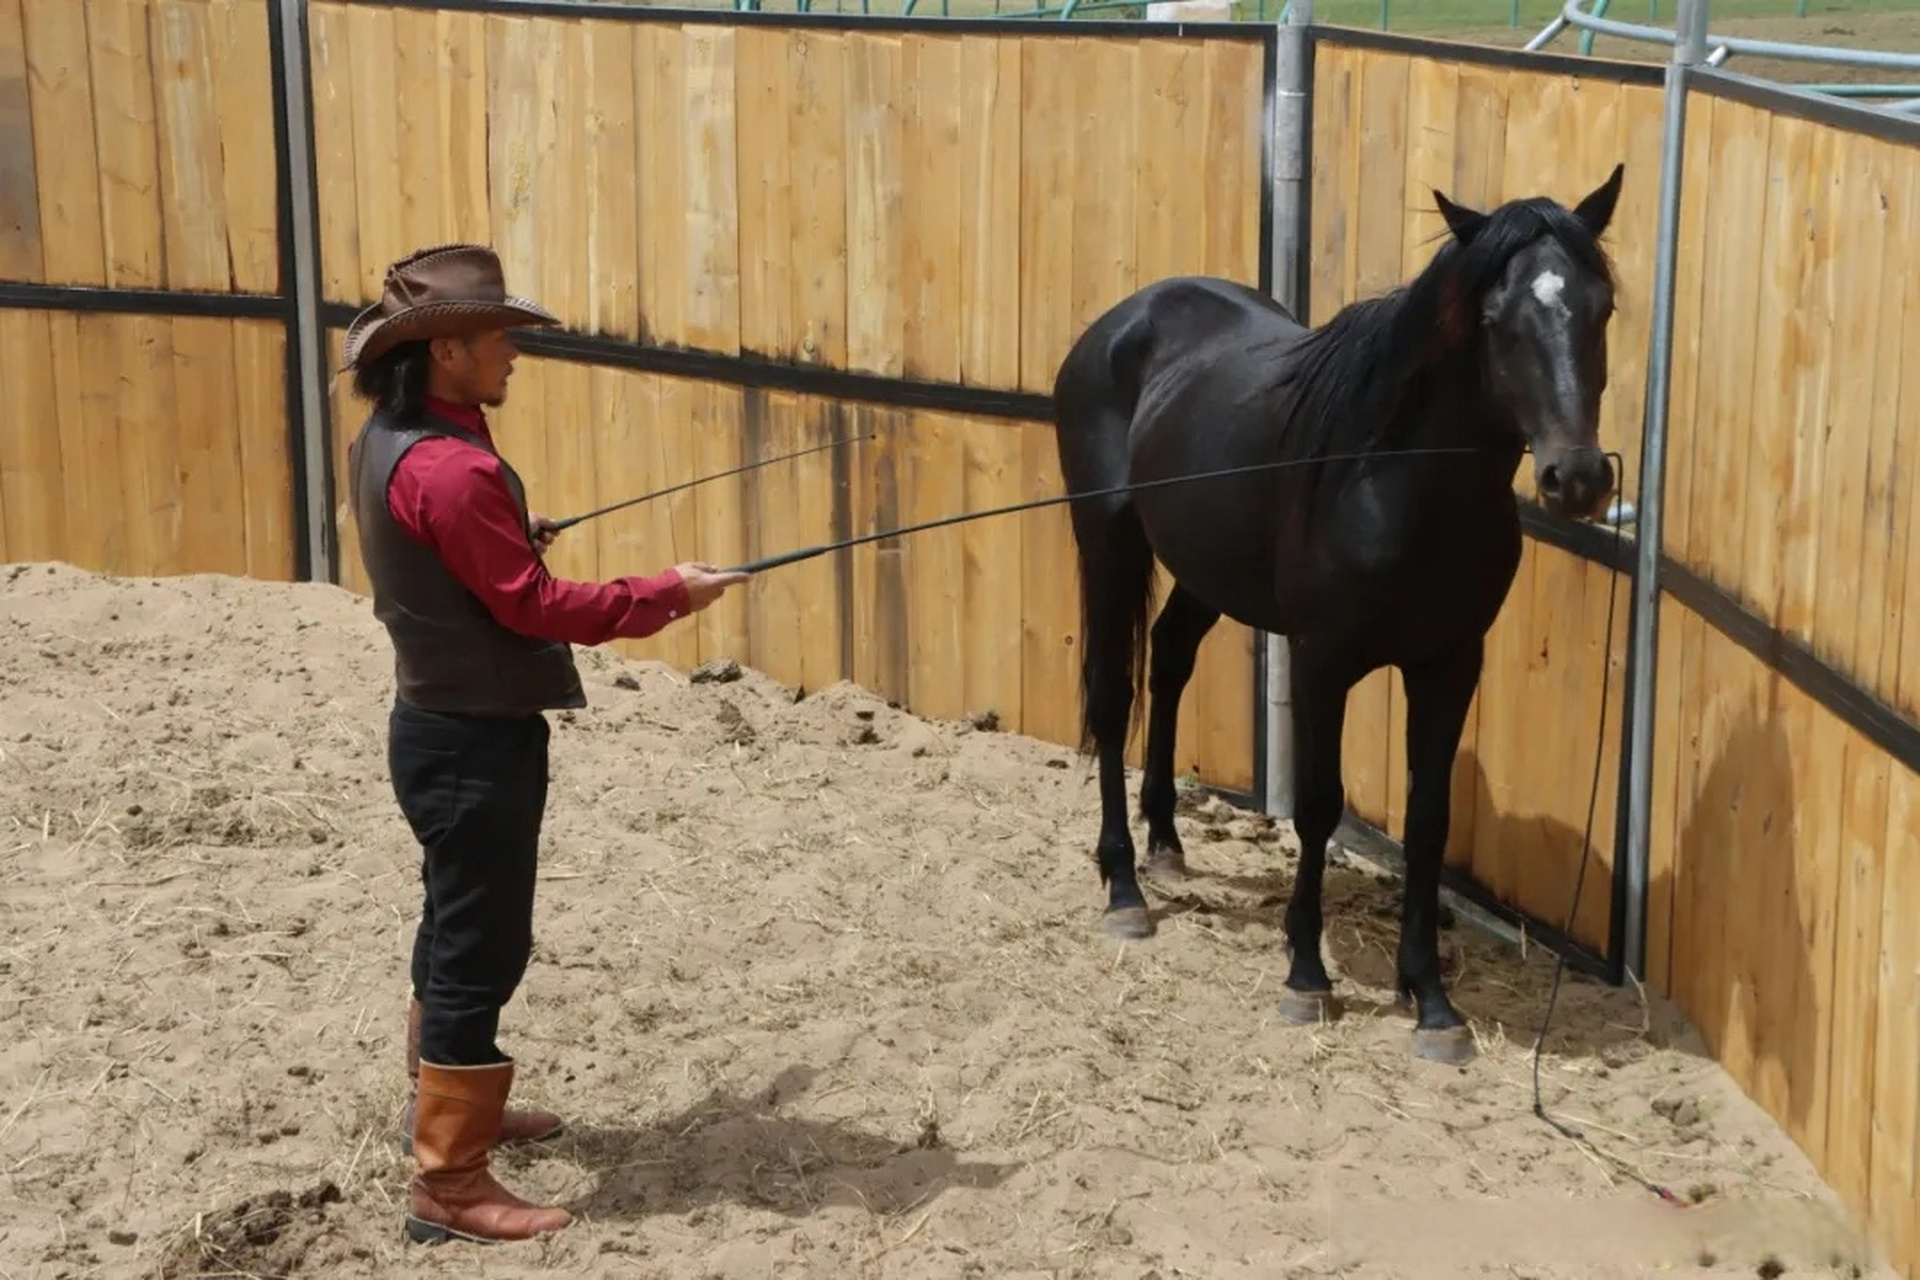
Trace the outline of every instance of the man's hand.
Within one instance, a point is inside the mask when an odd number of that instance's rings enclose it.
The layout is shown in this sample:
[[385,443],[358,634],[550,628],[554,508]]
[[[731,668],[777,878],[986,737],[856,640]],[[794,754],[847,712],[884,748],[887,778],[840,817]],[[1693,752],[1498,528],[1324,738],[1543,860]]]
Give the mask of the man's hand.
[[689,562],[674,566],[687,590],[691,611],[698,612],[718,599],[728,587],[746,580],[751,576],[744,572],[723,572],[705,562]]
[[529,518],[529,533],[537,554],[542,554],[551,546],[559,531],[554,520],[539,514],[531,514]]

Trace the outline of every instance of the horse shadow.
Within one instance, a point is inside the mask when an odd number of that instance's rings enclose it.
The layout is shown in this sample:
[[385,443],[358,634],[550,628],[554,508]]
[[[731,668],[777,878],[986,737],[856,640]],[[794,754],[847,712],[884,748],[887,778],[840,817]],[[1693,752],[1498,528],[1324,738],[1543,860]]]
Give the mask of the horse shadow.
[[[1712,765],[1702,763],[1697,792],[1682,778],[1668,858],[1656,857],[1649,889],[1648,969],[1676,998],[1668,999],[1629,980],[1616,988],[1577,964],[1567,964],[1554,994],[1556,954],[1507,920],[1465,927],[1442,897],[1442,958],[1451,991],[1464,1016],[1531,1047],[1550,996],[1557,1001],[1544,1050],[1618,1063],[1656,1047],[1714,1059],[1734,1027],[1757,1027],[1755,980],[1769,987],[1768,1019],[1794,1034],[1746,1038],[1757,1074],[1768,1074],[1796,1120],[1804,1121],[1816,1101],[1815,1035],[1804,1033],[1818,1007],[1806,957],[1818,943],[1804,914],[1796,876],[1793,763],[1785,733],[1772,717],[1751,712],[1734,720]],[[1582,828],[1499,801],[1480,756],[1468,748],[1455,759],[1450,881],[1469,874],[1510,902],[1521,893],[1547,925],[1564,930],[1586,839]],[[1330,843],[1323,901],[1324,953],[1348,1011],[1411,1019],[1411,1011],[1393,998],[1403,867],[1397,847],[1349,813]],[[1188,870],[1184,881],[1151,881],[1159,921],[1191,915],[1211,927],[1269,937],[1277,964],[1285,965],[1284,914],[1295,884],[1292,866],[1251,873],[1207,867],[1206,821],[1189,821],[1199,838],[1187,840]],[[1610,850],[1589,850],[1574,932],[1606,946],[1613,892]],[[1463,908],[1486,923],[1491,913],[1465,902]],[[1600,803],[1613,803],[1611,790],[1603,786]]]
[[[1720,1060],[1751,1096],[1796,1135],[1809,1133],[1828,1092],[1821,1011],[1834,1006],[1836,974],[1828,973],[1823,991],[1809,960],[1814,954],[1834,954],[1845,850],[1812,848],[1813,831],[1796,820],[1795,777],[1828,768],[1835,795],[1845,788],[1841,761],[1816,759],[1803,738],[1796,771],[1795,752],[1770,694],[1763,688],[1746,691],[1747,702],[1726,706],[1725,733],[1716,735],[1704,724],[1703,744],[1719,737],[1718,754],[1695,765],[1682,754],[1675,779],[1655,778],[1656,784],[1675,786],[1671,843],[1654,828],[1656,873],[1649,899],[1648,966],[1653,978],[1672,994],[1670,1005],[1688,1023],[1701,1055]],[[1824,889],[1813,877],[1826,869]]]
[[629,1221],[651,1216],[678,1216],[727,1203],[803,1218],[825,1208],[856,1206],[882,1216],[925,1205],[952,1188],[994,1189],[1022,1166],[965,1160],[945,1145],[936,1128],[925,1125],[913,1136],[884,1136],[845,1121],[781,1114],[779,1107],[807,1090],[819,1073],[813,1068],[795,1065],[751,1097],[718,1088],[685,1109],[643,1125],[572,1124],[554,1139],[530,1148],[501,1148],[495,1159],[508,1166],[558,1158],[575,1164],[589,1173],[590,1185],[562,1206],[579,1217],[603,1221]]

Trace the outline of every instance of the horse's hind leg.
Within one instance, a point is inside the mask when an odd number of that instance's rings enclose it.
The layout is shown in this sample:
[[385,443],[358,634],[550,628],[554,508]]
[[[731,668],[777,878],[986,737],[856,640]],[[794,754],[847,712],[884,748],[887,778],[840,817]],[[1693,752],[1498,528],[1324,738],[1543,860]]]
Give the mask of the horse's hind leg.
[[1484,640],[1477,635],[1448,654],[1402,671],[1407,701],[1407,758],[1410,777],[1403,842],[1406,866],[1398,972],[1399,994],[1412,997],[1418,1007],[1413,1049],[1416,1057],[1446,1063],[1465,1062],[1475,1054],[1473,1037],[1446,995],[1438,952],[1439,882],[1450,822],[1452,767],[1481,670]]
[[1350,688],[1367,673],[1339,640],[1316,642],[1291,642],[1290,677],[1295,743],[1295,828],[1300,844],[1299,864],[1283,923],[1292,958],[1278,1012],[1292,1023],[1313,1023],[1338,1016],[1338,1007],[1322,954],[1323,912],[1322,898],[1327,846],[1345,808],[1341,763],[1344,716]]
[[1102,879],[1110,894],[1103,927],[1110,936],[1131,939],[1147,938],[1155,932],[1138,879],[1126,797],[1125,748],[1135,700],[1135,682],[1151,598],[1153,557],[1137,515],[1128,507],[1075,504],[1071,515],[1079,554],[1082,613],[1082,670],[1083,736],[1096,751],[1102,820],[1095,851]]
[[1174,877],[1186,874],[1184,850],[1174,823],[1176,800],[1173,766],[1180,701],[1195,668],[1200,644],[1221,615],[1176,584],[1151,631],[1148,731],[1141,791],[1141,809],[1148,826],[1147,874]]

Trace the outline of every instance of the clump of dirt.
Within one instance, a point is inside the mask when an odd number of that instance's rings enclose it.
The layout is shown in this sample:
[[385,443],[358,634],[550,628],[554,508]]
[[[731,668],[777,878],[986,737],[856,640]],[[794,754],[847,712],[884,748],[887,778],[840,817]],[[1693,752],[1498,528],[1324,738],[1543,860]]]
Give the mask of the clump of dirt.
[[318,1243],[335,1232],[327,1209],[343,1200],[339,1186],[325,1179],[297,1193],[281,1189],[245,1198],[224,1209],[198,1216],[167,1250],[159,1267],[161,1280],[195,1280],[216,1276],[250,1276],[261,1280],[307,1274],[306,1263]]

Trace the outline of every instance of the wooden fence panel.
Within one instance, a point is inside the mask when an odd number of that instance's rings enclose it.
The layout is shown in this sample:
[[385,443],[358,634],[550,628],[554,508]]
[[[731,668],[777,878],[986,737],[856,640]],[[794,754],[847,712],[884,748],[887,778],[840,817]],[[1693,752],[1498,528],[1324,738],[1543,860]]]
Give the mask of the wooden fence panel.
[[273,293],[279,281],[275,173],[266,4],[250,0],[0,0],[0,234],[0,277],[17,282],[223,292]]
[[[1920,558],[1912,553],[1920,447],[1920,387],[1907,363],[1920,323],[1920,149],[1711,92],[1690,101],[1678,264],[1665,548],[1674,562],[1913,722],[1920,711]],[[1698,1026],[1727,1070],[1796,1140],[1904,1273],[1920,1264],[1916,1143],[1920,1141],[1920,950],[1908,921],[1920,887],[1902,854],[1920,845],[1920,777],[1670,595],[1663,604],[1652,825],[1648,979]]]
[[[1310,319],[1323,324],[1342,306],[1406,282],[1428,263],[1444,230],[1431,191],[1482,209],[1521,195],[1550,194],[1570,204],[1602,181],[1617,161],[1627,165],[1623,190],[1607,243],[1619,280],[1601,439],[1624,457],[1623,492],[1635,496],[1655,244],[1662,101],[1658,86],[1619,79],[1599,60],[1590,79],[1460,58],[1342,45],[1335,34],[1316,44],[1311,180]],[[1628,617],[1628,584],[1616,583],[1613,634],[1604,640],[1610,571],[1531,538],[1505,609],[1489,637],[1485,670],[1455,767],[1448,861],[1507,904],[1558,926],[1564,922],[1581,853],[1598,746],[1602,753],[1592,852],[1572,936],[1604,951],[1611,922],[1609,884]],[[1398,672],[1382,671],[1362,683],[1351,696],[1342,753],[1349,804],[1364,819],[1396,835],[1406,817],[1405,705]],[[1611,664],[1605,743],[1598,742],[1602,662]],[[1531,495],[1530,466],[1523,462],[1515,488]],[[1553,749],[1541,748],[1542,717],[1552,725]]]
[[8,392],[8,412],[0,416],[0,561],[61,560],[98,572],[152,576],[186,573],[229,573],[287,582],[295,575],[283,328],[280,322],[0,309],[0,385]]
[[[323,283],[330,302],[359,305],[376,297],[385,263],[416,247],[456,239],[489,239],[501,252],[511,285],[541,300],[577,331],[652,345],[1000,390],[1043,392],[1079,329],[1139,284],[1186,271],[1259,278],[1265,51],[1260,40],[815,30],[606,18],[484,17],[323,1],[311,13]],[[881,435],[842,461],[861,482],[845,495],[852,532],[1063,492],[1049,427],[743,395],[739,388],[546,368],[517,382],[505,443],[544,504],[559,512],[614,498],[622,434],[665,441],[638,491],[738,462],[755,420],[761,448],[782,434],[869,425]],[[846,562],[855,587],[840,618],[850,655],[830,668],[935,715],[991,694],[1004,722],[1052,742],[1078,742],[1078,612],[1069,519],[1060,507],[854,550]],[[757,499],[742,485],[703,486],[671,549],[646,558],[728,560],[749,534],[768,552],[782,539],[828,540],[829,495],[801,497],[801,486],[829,484],[833,462],[808,460],[761,474]],[[1254,633],[1223,621],[1205,641],[1181,722],[1179,766],[1223,787],[1252,788]],[[790,681],[824,669],[834,632],[762,643],[779,598],[827,599],[799,567],[782,569],[701,617],[670,661],[726,652]],[[960,587],[927,565],[965,568],[964,629],[912,621]],[[401,74],[422,86],[407,125],[376,105]],[[362,412],[336,388],[336,436],[350,435]],[[343,580],[358,587],[360,571],[342,506]],[[642,530],[651,517],[620,513],[604,524]],[[589,383],[620,390],[600,414]],[[953,86],[950,94],[903,94],[906,84]]]

